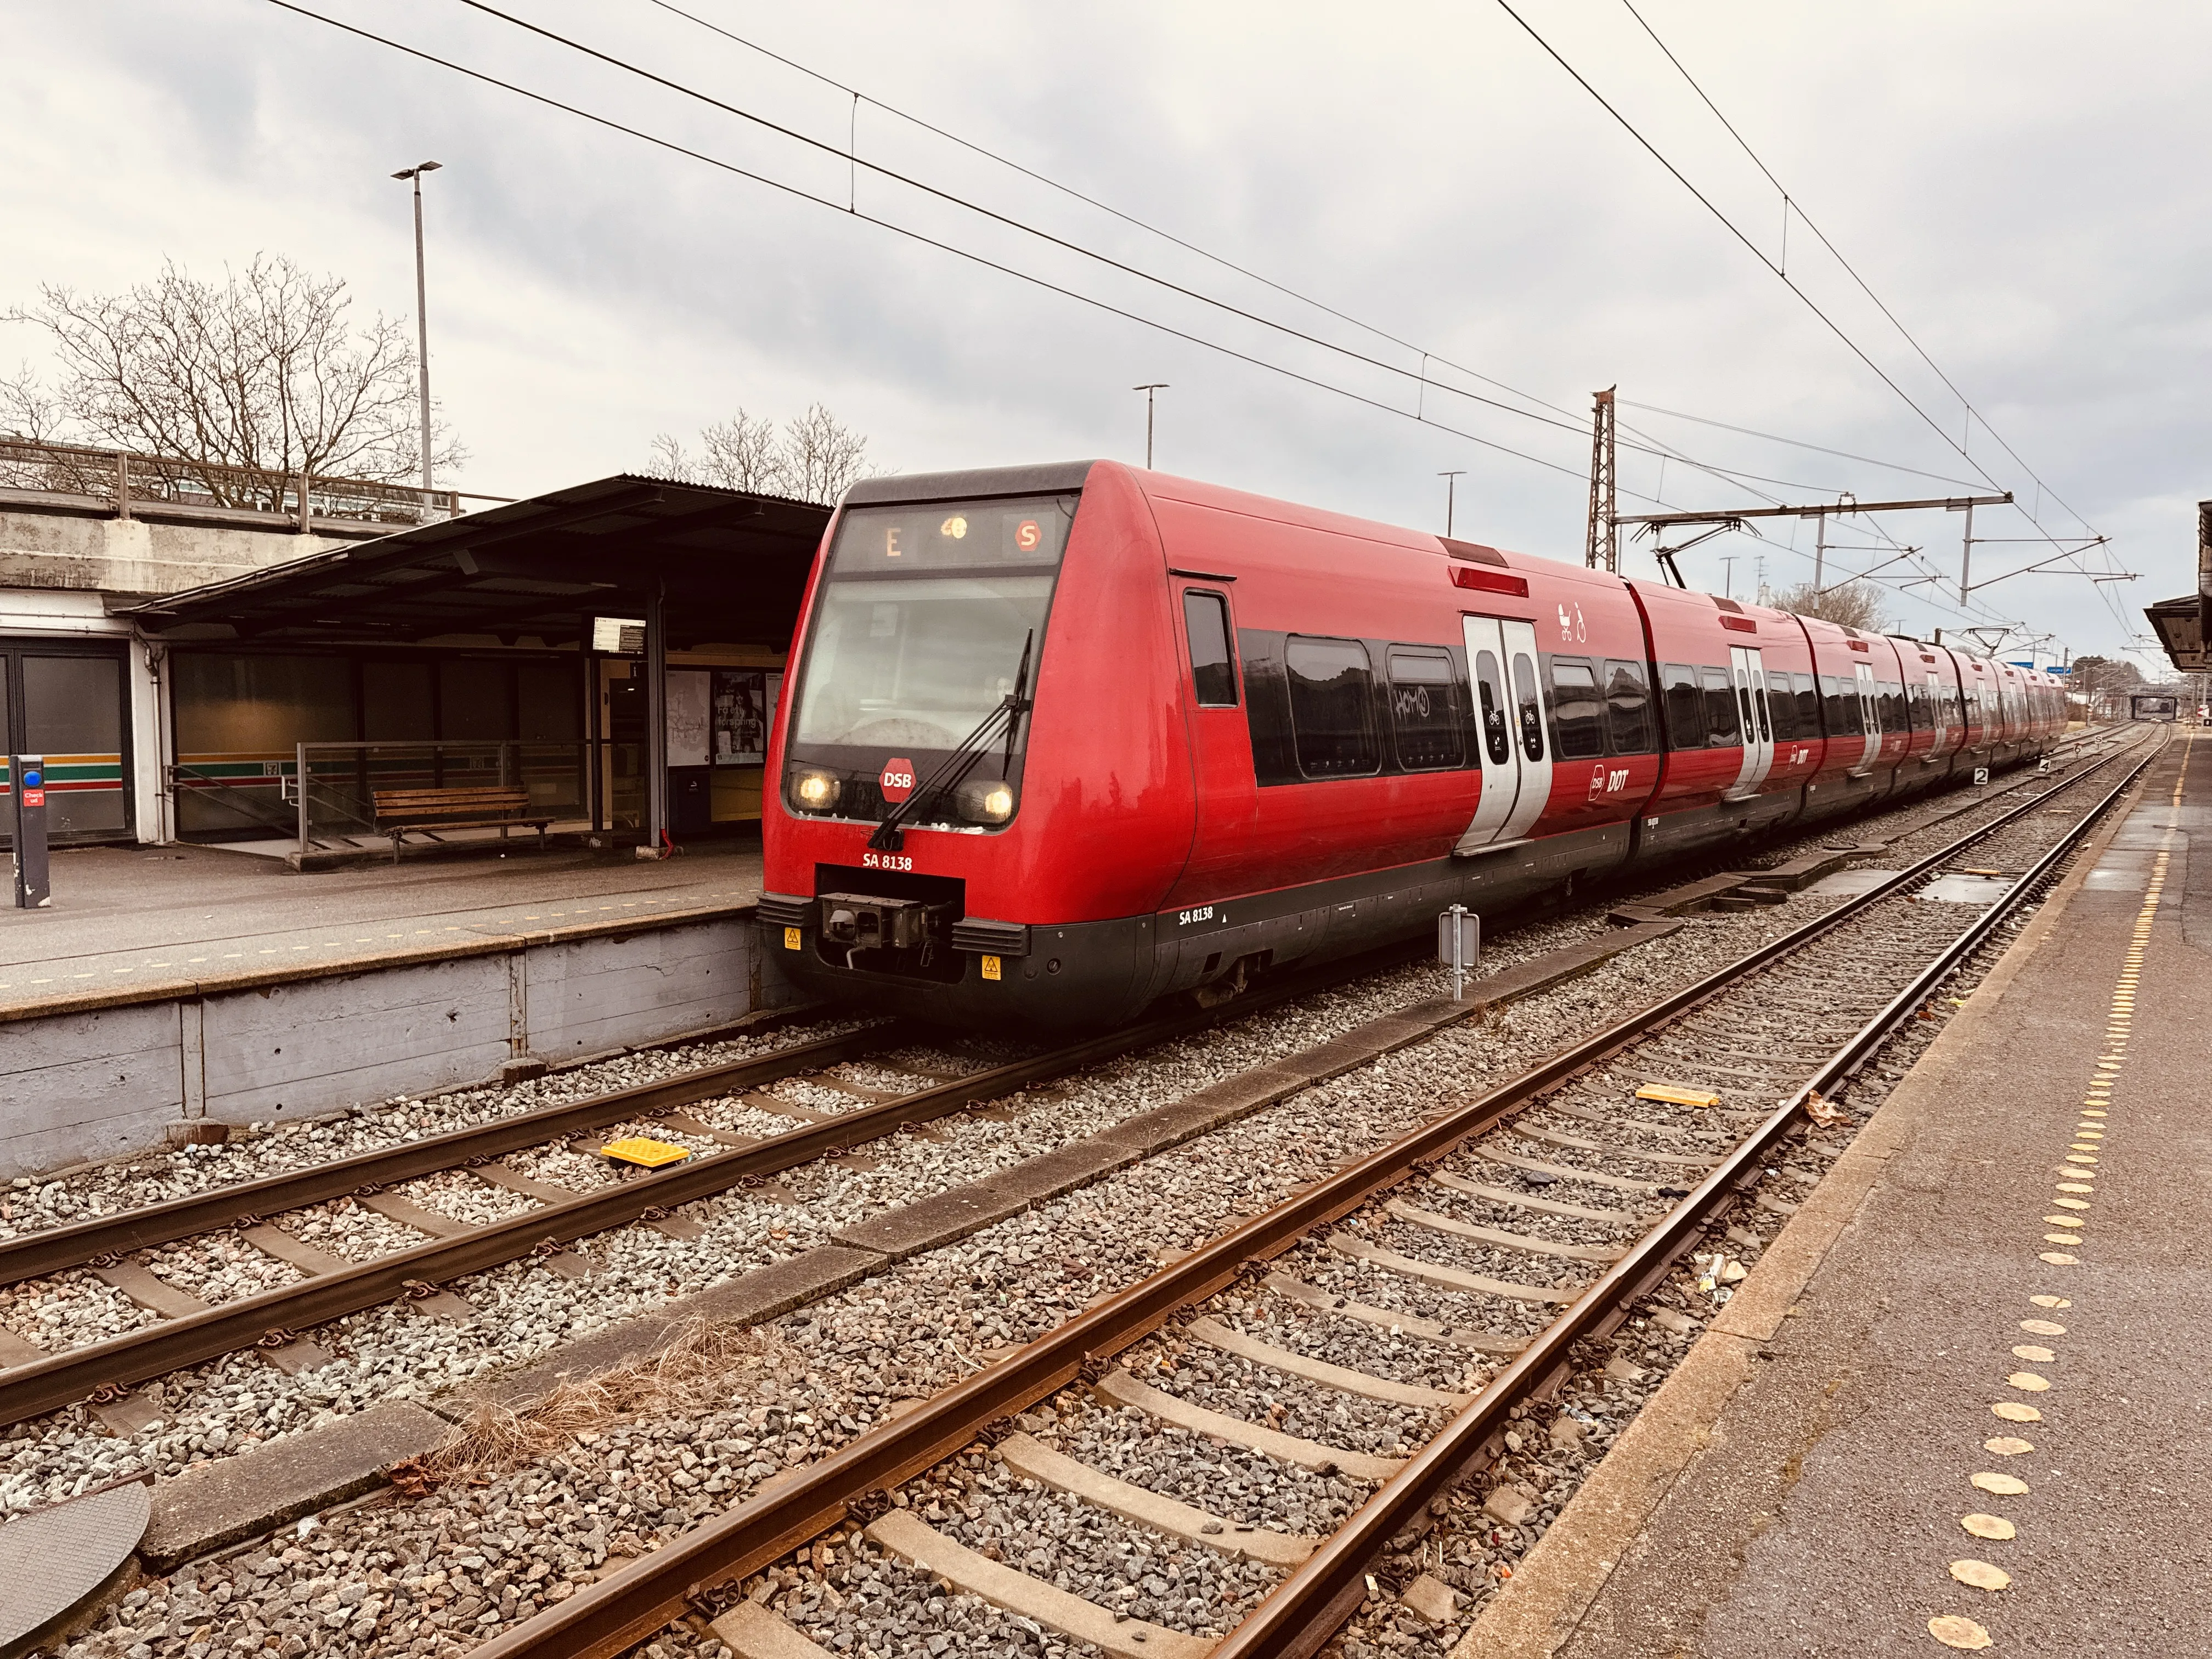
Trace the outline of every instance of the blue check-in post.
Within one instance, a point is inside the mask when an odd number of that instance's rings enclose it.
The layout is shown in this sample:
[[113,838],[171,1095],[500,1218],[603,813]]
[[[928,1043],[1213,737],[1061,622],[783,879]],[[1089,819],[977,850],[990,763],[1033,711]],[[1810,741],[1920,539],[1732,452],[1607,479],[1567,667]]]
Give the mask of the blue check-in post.
[[15,908],[46,908],[51,904],[44,757],[30,755],[9,756],[9,824],[14,867],[13,896]]

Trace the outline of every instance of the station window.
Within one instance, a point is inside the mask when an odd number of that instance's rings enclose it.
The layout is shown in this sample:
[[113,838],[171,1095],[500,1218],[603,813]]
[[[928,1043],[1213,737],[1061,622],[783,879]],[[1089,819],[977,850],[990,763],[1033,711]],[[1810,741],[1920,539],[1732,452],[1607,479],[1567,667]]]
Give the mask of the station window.
[[1187,589],[1183,598],[1196,700],[1200,707],[1235,707],[1238,700],[1234,659],[1224,595]]
[[1729,670],[1706,667],[1700,672],[1704,690],[1709,745],[1716,747],[1740,746],[1743,738],[1735,690]]
[[1391,720],[1398,766],[1407,771],[1452,769],[1466,763],[1465,741],[1457,676],[1449,653],[1444,650],[1392,647],[1387,651]]
[[1703,696],[1698,684],[1695,670],[1682,664],[1664,664],[1660,672],[1669,746],[1677,750],[1701,748],[1705,744],[1706,736]]
[[1301,771],[1309,778],[1321,779],[1371,775],[1379,769],[1380,756],[1374,717],[1373,675],[1365,646],[1355,640],[1291,635],[1285,642],[1285,659],[1296,754]]
[[1643,664],[1610,659],[1605,663],[1607,708],[1613,753],[1622,755],[1650,753],[1655,747],[1652,737],[1649,693],[1646,687]]

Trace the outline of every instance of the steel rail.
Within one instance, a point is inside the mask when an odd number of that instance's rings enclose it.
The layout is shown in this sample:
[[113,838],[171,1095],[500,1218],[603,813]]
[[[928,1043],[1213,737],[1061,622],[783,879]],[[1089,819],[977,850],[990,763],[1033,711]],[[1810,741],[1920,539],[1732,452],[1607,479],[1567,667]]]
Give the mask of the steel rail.
[[[799,1127],[752,1146],[700,1157],[572,1200],[548,1203],[470,1231],[158,1323],[0,1371],[0,1426],[257,1344],[278,1333],[292,1334],[400,1297],[579,1240],[885,1136],[1043,1080],[1206,1029],[1407,959],[1419,945],[1395,945],[1284,976],[1258,992],[1213,1009],[1187,1009]],[[247,1221],[239,1200],[250,1182],[207,1196],[220,1227]],[[353,1194],[376,1184],[354,1180],[327,1196]],[[623,1115],[645,1115],[626,1099]]]
[[[1466,1103],[1446,1110],[1389,1146],[1310,1188],[817,1462],[775,1480],[770,1487],[730,1511],[690,1528],[656,1550],[471,1650],[473,1659],[611,1659],[683,1614],[708,1589],[760,1569],[846,1517],[851,1504],[918,1474],[973,1442],[981,1429],[1047,1396],[1321,1227],[1653,1031],[1732,988],[1749,974],[1816,940],[2122,757],[2101,759],[1885,881]],[[2148,763],[2148,757],[2089,816],[2103,811]],[[1615,1269],[1601,1282],[1615,1286],[1634,1283]]]
[[1767,1117],[1686,1196],[1489,1382],[1472,1404],[1434,1437],[1215,1648],[1212,1659],[1302,1659],[1324,1644],[1365,1599],[1367,1572],[1392,1540],[1423,1520],[1428,1504],[1488,1462],[1513,1406],[1538,1392],[1568,1364],[1573,1345],[1597,1333],[1685,1252],[1709,1224],[1708,1213],[1755,1179],[1762,1161],[1817,1092],[1831,1091],[1868,1058],[2022,902],[2156,758],[2154,749],[2094,805],[2030,868]]
[[802,1043],[765,1055],[720,1064],[646,1085],[605,1092],[295,1170],[0,1241],[0,1285],[40,1277],[106,1256],[157,1246],[197,1234],[244,1224],[283,1212],[354,1194],[363,1186],[386,1186],[640,1116],[657,1116],[682,1106],[787,1078],[913,1040],[910,1028],[876,1025]]

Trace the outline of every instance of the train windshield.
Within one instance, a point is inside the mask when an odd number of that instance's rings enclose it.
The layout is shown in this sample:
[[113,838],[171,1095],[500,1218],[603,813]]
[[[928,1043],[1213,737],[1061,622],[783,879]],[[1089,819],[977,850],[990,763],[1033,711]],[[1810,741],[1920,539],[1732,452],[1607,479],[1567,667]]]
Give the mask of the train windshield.
[[[793,746],[815,759],[869,765],[886,753],[947,751],[957,745],[1013,690],[1027,651],[1033,689],[1050,601],[1079,497],[1072,495],[975,502],[854,508],[845,513],[829,556],[791,728]],[[827,755],[823,750],[866,750],[872,757]],[[1014,737],[1017,755],[1027,738],[1024,721]]]

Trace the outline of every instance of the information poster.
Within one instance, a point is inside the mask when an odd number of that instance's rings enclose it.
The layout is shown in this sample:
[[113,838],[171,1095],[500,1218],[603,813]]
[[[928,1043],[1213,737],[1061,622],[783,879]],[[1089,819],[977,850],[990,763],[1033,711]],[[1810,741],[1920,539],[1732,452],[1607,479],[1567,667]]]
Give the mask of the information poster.
[[769,732],[775,713],[783,677],[780,672],[742,669],[714,670],[713,724],[713,762],[718,765],[763,765],[765,761]]
[[706,672],[671,670],[666,673],[666,764],[671,767],[701,766],[708,763],[709,674]]

